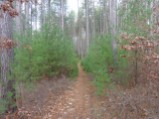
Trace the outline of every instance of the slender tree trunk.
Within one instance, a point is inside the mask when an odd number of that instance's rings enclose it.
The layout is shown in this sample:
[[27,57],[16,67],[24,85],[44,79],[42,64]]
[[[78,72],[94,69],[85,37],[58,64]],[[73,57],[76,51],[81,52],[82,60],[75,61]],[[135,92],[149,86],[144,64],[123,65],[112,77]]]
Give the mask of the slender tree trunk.
[[61,0],[61,27],[64,32],[64,0]]
[[113,50],[114,62],[116,66],[117,64],[117,45],[115,37],[116,37],[117,33],[117,0],[110,0],[109,3],[110,10],[109,8],[110,12],[110,20],[109,24],[110,22],[110,26],[112,41],[112,46]]
[[51,20],[50,15],[51,17],[51,0],[48,0],[48,4],[47,9],[48,7],[47,11],[48,15],[48,24],[50,24]]
[[[79,25],[76,31],[77,43],[77,51],[80,57],[81,57],[81,44],[80,31],[80,27]],[[80,21],[79,16],[80,18],[79,13],[79,0],[77,0],[77,5],[78,11],[77,18],[78,16],[77,23],[78,25]]]
[[22,21],[21,10],[21,5],[20,1],[16,1],[16,10],[17,10],[19,14],[16,18],[16,32],[21,35],[22,35],[22,26],[21,19]]
[[25,29],[26,27],[25,31],[25,35],[28,36],[29,22],[29,2],[25,2],[25,19],[26,23],[25,21],[26,24],[25,27],[26,25]]
[[45,13],[45,0],[41,0],[41,25],[42,27],[45,23],[45,15],[44,17]]
[[87,7],[89,7],[88,3],[89,5],[89,0],[85,0],[85,4],[86,14],[85,18],[86,16],[86,52],[88,52],[89,44],[90,37],[89,24],[89,8]]
[[[0,104],[4,106],[6,110],[6,112],[13,112],[17,109],[16,102],[16,94],[14,86],[15,86],[15,81],[13,75],[12,67],[13,61],[13,47],[9,47],[5,46],[0,48],[1,50],[1,82],[1,99],[7,103]],[[8,13],[3,13],[3,18],[0,19],[0,42],[3,43],[11,42],[12,36],[12,20],[11,15],[10,17]]]
[[33,25],[32,21],[33,23],[33,7],[31,3],[30,13],[30,15],[31,19],[30,17],[31,23],[31,39],[32,37]]
[[103,16],[104,14],[103,21],[103,26],[102,24],[103,28],[103,34],[107,33],[106,32],[106,20],[107,22],[106,17],[107,19],[106,15],[107,11],[106,13],[106,0],[103,0]]
[[103,7],[104,11],[104,33],[108,33],[109,29],[108,25],[109,27],[108,23],[109,25],[109,20],[108,15],[109,15],[108,10],[107,6],[108,8],[107,1],[108,0],[104,0],[104,9]]
[[96,21],[95,14],[95,8],[94,1],[92,1],[93,3],[93,24],[92,25],[93,29],[92,27],[93,32],[92,30],[93,38],[97,37],[96,36],[96,23],[95,19]]
[[35,22],[36,28],[37,31],[38,29],[38,2],[37,0],[35,4],[36,14],[36,22],[35,20],[36,24]]
[[99,25],[99,34],[102,35],[103,35],[103,12],[101,10],[100,12]]

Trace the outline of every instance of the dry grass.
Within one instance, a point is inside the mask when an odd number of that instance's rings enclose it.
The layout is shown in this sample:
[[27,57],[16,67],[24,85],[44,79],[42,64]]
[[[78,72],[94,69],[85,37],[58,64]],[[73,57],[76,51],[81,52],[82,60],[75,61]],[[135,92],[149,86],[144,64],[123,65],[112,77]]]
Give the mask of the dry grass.
[[157,81],[150,81],[145,84],[140,84],[133,88],[129,89],[124,89],[118,88],[114,91],[109,91],[107,98],[102,106],[106,110],[103,114],[103,116],[108,114],[109,112],[109,117],[110,115],[111,119],[158,119],[159,117],[159,82]]
[[60,79],[58,79],[42,80],[35,85],[34,88],[28,90],[28,89],[23,88],[22,103],[21,101],[22,105],[18,108],[18,112],[13,116],[12,114],[9,119],[32,119],[34,118],[39,119],[44,115],[47,113],[44,107],[46,106],[49,100],[52,100],[53,102],[57,102],[56,101],[60,95],[63,95],[64,91],[68,90],[69,85],[72,85],[73,81],[70,81],[64,77]]

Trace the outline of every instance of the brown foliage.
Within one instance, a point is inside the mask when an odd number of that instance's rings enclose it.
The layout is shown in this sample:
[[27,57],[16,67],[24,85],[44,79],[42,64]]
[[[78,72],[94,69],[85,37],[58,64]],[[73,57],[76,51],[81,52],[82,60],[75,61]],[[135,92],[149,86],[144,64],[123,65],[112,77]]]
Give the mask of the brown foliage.
[[[0,2],[0,9],[1,13],[6,13],[10,13],[8,14],[12,17],[14,17],[18,16],[18,12],[13,6],[13,5],[16,0],[7,0],[3,2]],[[30,0],[19,0],[19,1],[21,4],[25,2],[28,2]],[[3,15],[1,14],[0,17],[3,17]]]
[[[143,37],[138,36],[134,37],[133,35],[122,34],[122,39],[124,39],[127,43],[121,46],[122,49],[127,51],[131,53],[131,58],[130,62],[133,62],[133,66],[132,66],[134,70],[133,75],[135,71],[137,74],[135,75],[138,75],[136,80],[138,81],[142,80],[151,79],[158,79],[159,81],[159,69],[158,71],[159,63],[159,51],[158,53],[159,40],[150,40]],[[122,56],[125,58],[127,57]],[[134,65],[135,63],[136,65],[136,66]]]
[[17,45],[16,41],[6,38],[0,38],[0,48],[3,48],[10,49],[16,46]]
[[2,13],[4,13],[8,12],[10,16],[14,17],[18,15],[18,13],[16,9],[14,9],[13,4],[14,0],[7,0],[9,1],[2,2],[0,5],[0,9]]

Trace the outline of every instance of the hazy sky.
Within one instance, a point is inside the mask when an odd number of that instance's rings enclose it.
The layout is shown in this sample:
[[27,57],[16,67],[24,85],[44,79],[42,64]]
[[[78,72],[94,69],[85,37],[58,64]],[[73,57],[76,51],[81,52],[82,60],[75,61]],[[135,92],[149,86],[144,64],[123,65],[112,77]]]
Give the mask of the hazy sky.
[[[81,3],[85,0],[67,0],[68,6],[68,10],[71,11],[72,10],[76,12],[77,14],[78,8],[77,6],[79,5],[77,5],[78,1],[80,6],[81,4]],[[122,2],[120,1],[122,0],[117,0],[118,3]],[[99,0],[94,0],[96,2]]]
[[71,11],[72,10],[76,12],[77,14],[78,10],[78,1],[80,5],[83,0],[67,0],[68,6],[68,10]]

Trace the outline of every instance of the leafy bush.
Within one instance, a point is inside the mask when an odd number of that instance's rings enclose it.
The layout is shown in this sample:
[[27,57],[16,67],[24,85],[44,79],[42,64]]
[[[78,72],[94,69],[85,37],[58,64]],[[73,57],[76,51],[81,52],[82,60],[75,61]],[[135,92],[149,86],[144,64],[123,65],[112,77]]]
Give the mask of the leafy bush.
[[[113,53],[111,41],[111,36],[109,35],[104,35],[106,36],[101,36],[96,39],[91,45],[87,56],[86,56],[82,62],[83,65],[85,70],[93,75],[94,79],[94,82],[97,87],[98,90],[97,91],[99,94],[103,92],[106,86],[109,87],[109,85],[112,81],[117,83],[120,84],[124,85],[124,86],[128,84],[129,74],[127,71],[128,71],[128,60],[123,56],[127,56],[129,54],[121,48],[119,46],[118,51],[118,61],[117,68],[115,68],[114,63],[113,57]],[[126,44],[123,40],[119,40],[118,43],[119,45]]]
[[69,76],[73,76],[77,75],[76,56],[71,40],[64,35],[62,33],[58,27],[54,26],[54,28],[51,28],[47,25],[42,28],[44,30],[34,33],[32,40],[25,38],[27,39],[21,39],[19,42],[19,46],[15,51],[15,58],[14,71],[16,79],[22,81],[32,81],[40,79],[42,77],[48,77],[59,76],[63,74]]
[[96,85],[98,88],[98,92],[102,92],[106,84],[110,82],[111,76],[109,72],[109,68],[113,67],[113,53],[111,45],[111,37],[108,35],[104,36],[101,36],[96,39],[91,45],[87,56],[84,59],[82,63],[84,67],[85,70],[93,74],[93,77],[95,77],[95,79],[94,81]]

